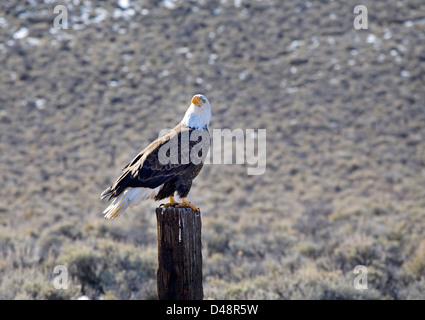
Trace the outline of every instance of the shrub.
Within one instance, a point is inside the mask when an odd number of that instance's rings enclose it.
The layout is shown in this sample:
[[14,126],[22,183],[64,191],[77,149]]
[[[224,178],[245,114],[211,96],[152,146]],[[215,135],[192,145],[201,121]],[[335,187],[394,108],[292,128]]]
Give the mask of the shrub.
[[425,241],[422,241],[414,254],[409,260],[404,263],[403,268],[416,279],[418,280],[424,277],[425,273]]

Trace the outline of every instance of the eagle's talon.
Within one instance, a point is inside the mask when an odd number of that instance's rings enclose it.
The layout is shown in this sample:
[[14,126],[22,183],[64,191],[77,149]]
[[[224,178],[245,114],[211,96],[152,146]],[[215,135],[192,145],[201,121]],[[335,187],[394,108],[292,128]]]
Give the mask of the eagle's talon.
[[160,207],[162,206],[166,208],[169,207],[174,207],[179,203],[175,201],[174,197],[170,196],[169,199],[170,197],[170,203],[162,204],[161,203]]
[[187,198],[183,198],[181,203],[176,205],[176,207],[186,207],[190,208],[196,212],[200,212],[199,208],[198,208],[194,205],[188,202]]
[[169,207],[175,207],[175,204],[171,203],[164,203],[160,204],[160,207],[168,208]]

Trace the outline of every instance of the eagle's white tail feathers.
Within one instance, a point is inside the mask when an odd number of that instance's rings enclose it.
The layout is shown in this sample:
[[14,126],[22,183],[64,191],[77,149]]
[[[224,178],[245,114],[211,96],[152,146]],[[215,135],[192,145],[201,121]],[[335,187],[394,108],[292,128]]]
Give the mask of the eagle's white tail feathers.
[[128,188],[120,195],[116,198],[114,200],[103,212],[105,218],[110,219],[114,219],[121,215],[127,208],[131,208],[138,205],[143,201],[148,199],[152,199],[156,196],[157,189],[143,188]]

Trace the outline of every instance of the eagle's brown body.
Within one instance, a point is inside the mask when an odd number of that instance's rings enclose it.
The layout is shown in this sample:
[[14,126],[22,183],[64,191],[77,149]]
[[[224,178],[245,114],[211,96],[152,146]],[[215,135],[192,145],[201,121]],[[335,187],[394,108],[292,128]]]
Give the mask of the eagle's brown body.
[[[199,143],[204,143],[205,147],[201,152],[208,151],[208,145],[203,141],[189,141],[189,145],[186,148],[182,143],[182,134],[186,131],[189,135],[195,130],[184,126],[181,123],[167,134],[154,141],[144,149],[128,164],[123,168],[123,172],[113,185],[101,193],[101,199],[108,197],[111,199],[118,196],[127,188],[147,188],[154,189],[162,185],[162,187],[156,195],[154,200],[161,200],[168,197],[173,196],[176,191],[181,198],[188,196],[192,184],[192,180],[198,175],[203,166],[203,162],[196,164],[186,158],[190,153],[193,147]],[[175,143],[178,145],[178,163],[161,164],[159,155],[160,149],[167,143]],[[168,154],[170,159],[175,159],[172,154]],[[205,159],[206,153],[201,156]]]

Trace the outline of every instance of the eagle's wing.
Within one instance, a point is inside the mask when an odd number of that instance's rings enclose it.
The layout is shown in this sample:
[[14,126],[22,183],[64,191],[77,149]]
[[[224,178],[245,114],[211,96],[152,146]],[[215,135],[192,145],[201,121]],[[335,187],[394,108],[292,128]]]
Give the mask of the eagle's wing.
[[[108,197],[112,198],[118,196],[125,188],[130,187],[134,188],[141,187],[153,189],[165,183],[178,175],[182,175],[193,170],[196,165],[189,160],[190,152],[193,146],[199,143],[199,141],[190,141],[182,144],[180,139],[182,132],[190,131],[190,129],[180,124],[166,135],[156,140],[138,154],[128,165],[124,167],[121,175],[110,188],[106,189],[101,196],[102,199]],[[164,155],[170,160],[169,164],[164,162]],[[169,146],[165,145],[170,142]]]

